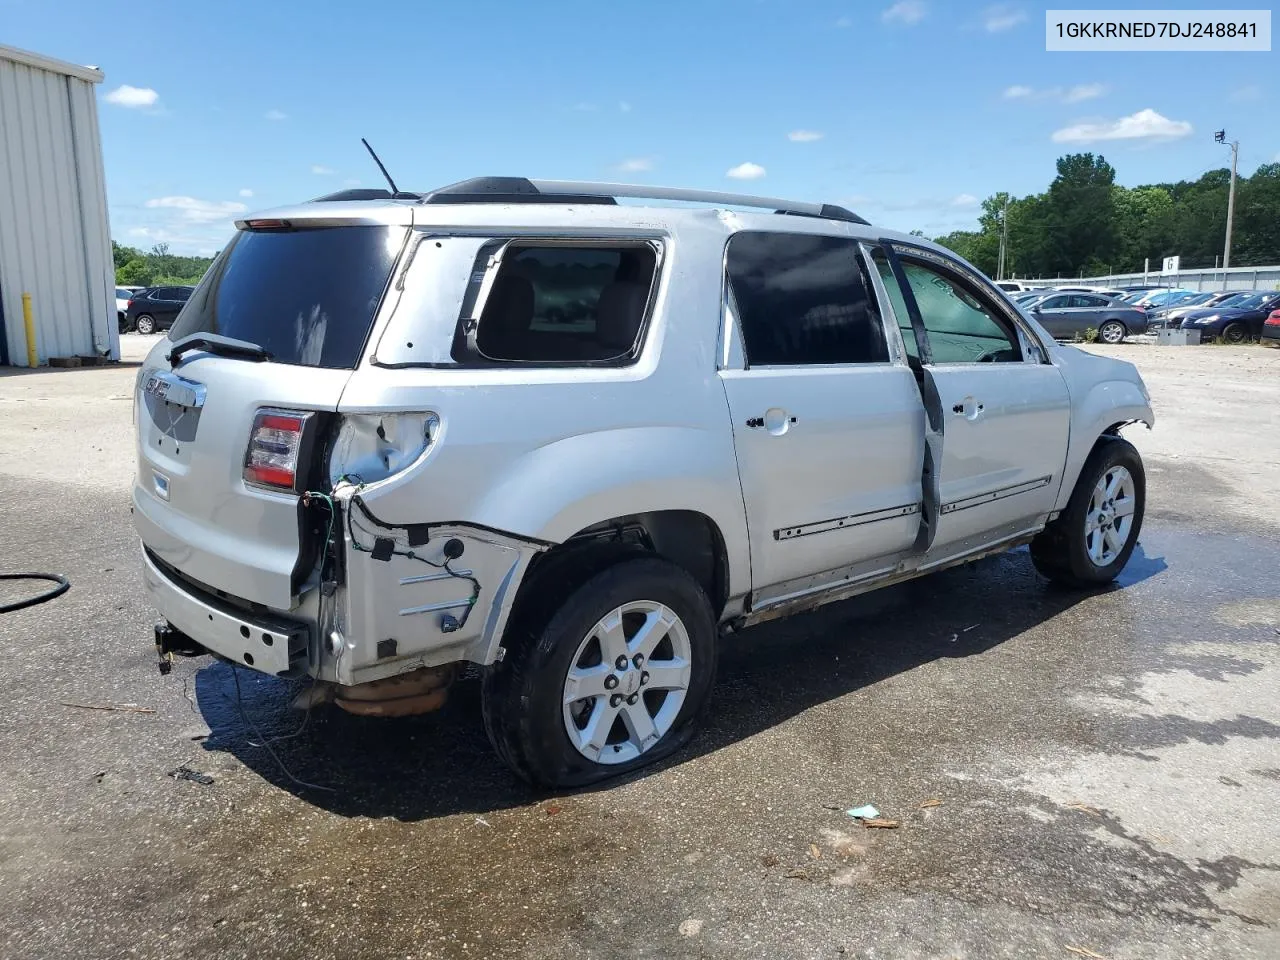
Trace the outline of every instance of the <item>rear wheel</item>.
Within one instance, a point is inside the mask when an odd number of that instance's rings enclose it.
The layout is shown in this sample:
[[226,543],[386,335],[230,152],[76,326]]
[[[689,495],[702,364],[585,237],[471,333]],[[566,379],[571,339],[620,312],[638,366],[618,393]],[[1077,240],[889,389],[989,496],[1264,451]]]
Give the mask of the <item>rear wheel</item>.
[[128,332],[129,328],[127,317],[123,312],[118,312],[118,327],[121,334]]
[[143,314],[138,316],[135,327],[138,334],[148,335],[156,331],[156,323],[153,317],[148,314]]
[[1228,324],[1222,331],[1221,338],[1224,343],[1231,344],[1239,344],[1245,342],[1248,338],[1248,332],[1246,324],[1236,321]]
[[1031,555],[1036,568],[1050,580],[1077,587],[1097,586],[1113,581],[1127,563],[1138,540],[1145,509],[1145,471],[1139,454],[1131,444],[1118,437],[1103,437],[1095,447],[1084,465],[1066,509],[1031,543]]
[[710,603],[697,581],[676,564],[647,555],[620,562],[596,574],[569,594],[543,627],[535,623],[512,624],[505,658],[488,669],[483,684],[483,707],[486,729],[498,754],[519,776],[538,786],[556,788],[580,786],[646,766],[668,755],[689,740],[712,683],[716,658],[716,635]]
[[1104,343],[1111,344],[1117,344],[1122,342],[1127,332],[1125,325],[1121,322],[1117,320],[1108,320],[1102,324],[1099,330],[1099,337]]

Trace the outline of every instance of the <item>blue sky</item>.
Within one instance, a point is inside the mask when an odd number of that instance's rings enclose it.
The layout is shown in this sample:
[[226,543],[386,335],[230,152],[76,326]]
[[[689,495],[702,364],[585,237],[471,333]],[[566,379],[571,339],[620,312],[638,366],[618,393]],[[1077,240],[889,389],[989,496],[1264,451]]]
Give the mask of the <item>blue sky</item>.
[[[0,0],[1,42],[105,70],[99,104],[113,238],[142,248],[164,239],[178,252],[213,252],[230,234],[233,215],[308,198],[349,185],[382,185],[358,138],[368,137],[403,189],[425,189],[479,174],[636,181],[839,202],[886,226],[935,234],[974,225],[978,200],[1000,189],[1022,194],[1045,188],[1059,154],[1084,150],[1104,153],[1125,185],[1193,177],[1230,161],[1212,133],[1222,127],[1241,140],[1241,174],[1280,156],[1275,53],[1046,53],[1043,4],[882,0],[650,0],[642,5],[580,0],[333,3],[220,2],[215,4]],[[1213,7],[1164,1],[1161,7]]]

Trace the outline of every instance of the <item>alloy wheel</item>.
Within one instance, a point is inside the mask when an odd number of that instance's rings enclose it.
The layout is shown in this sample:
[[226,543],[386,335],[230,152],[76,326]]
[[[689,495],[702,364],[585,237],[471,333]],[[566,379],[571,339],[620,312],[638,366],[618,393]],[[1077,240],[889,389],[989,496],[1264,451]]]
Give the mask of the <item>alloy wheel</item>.
[[601,618],[582,641],[572,659],[563,688],[563,714],[565,730],[572,745],[586,758],[603,765],[629,762],[653,747],[672,728],[684,703],[691,679],[691,645],[687,629],[674,611],[657,601],[640,600],[623,604]]
[[1126,545],[1132,531],[1136,500],[1136,485],[1127,467],[1116,465],[1104,472],[1093,489],[1085,521],[1085,546],[1091,562],[1098,567],[1105,567],[1114,562]]

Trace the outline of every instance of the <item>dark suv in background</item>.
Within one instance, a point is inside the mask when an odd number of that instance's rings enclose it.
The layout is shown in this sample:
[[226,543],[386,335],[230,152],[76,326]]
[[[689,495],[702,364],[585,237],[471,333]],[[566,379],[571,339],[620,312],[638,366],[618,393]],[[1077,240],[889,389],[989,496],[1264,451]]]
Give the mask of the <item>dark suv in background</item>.
[[126,313],[127,328],[142,334],[148,334],[169,329],[173,324],[179,312],[189,299],[195,288],[187,285],[150,287],[136,292],[129,301]]

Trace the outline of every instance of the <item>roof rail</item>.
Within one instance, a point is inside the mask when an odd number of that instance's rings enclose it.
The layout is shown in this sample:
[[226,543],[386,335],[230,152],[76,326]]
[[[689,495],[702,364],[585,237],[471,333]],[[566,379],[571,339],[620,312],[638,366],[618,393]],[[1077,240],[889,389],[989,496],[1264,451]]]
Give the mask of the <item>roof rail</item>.
[[589,181],[532,180],[527,178],[486,176],[464,180],[424,193],[399,193],[394,195],[383,189],[350,189],[319,197],[313,202],[400,199],[437,204],[472,203],[563,203],[615,205],[618,198],[664,200],[769,209],[778,214],[820,218],[869,225],[868,221],[846,208],[833,204],[803,202],[774,198],[681,188]]
[[779,214],[810,216],[869,225],[867,221],[853,212],[833,204],[803,202],[722,192],[632,184],[584,181],[530,180],[530,184],[541,194],[561,196],[572,194],[693,202],[772,209]]
[[533,181],[522,177],[507,177],[485,176],[473,178],[444,186],[423,195],[422,200],[427,203],[539,203],[617,204],[613,197],[594,191],[549,193],[538,188]]

